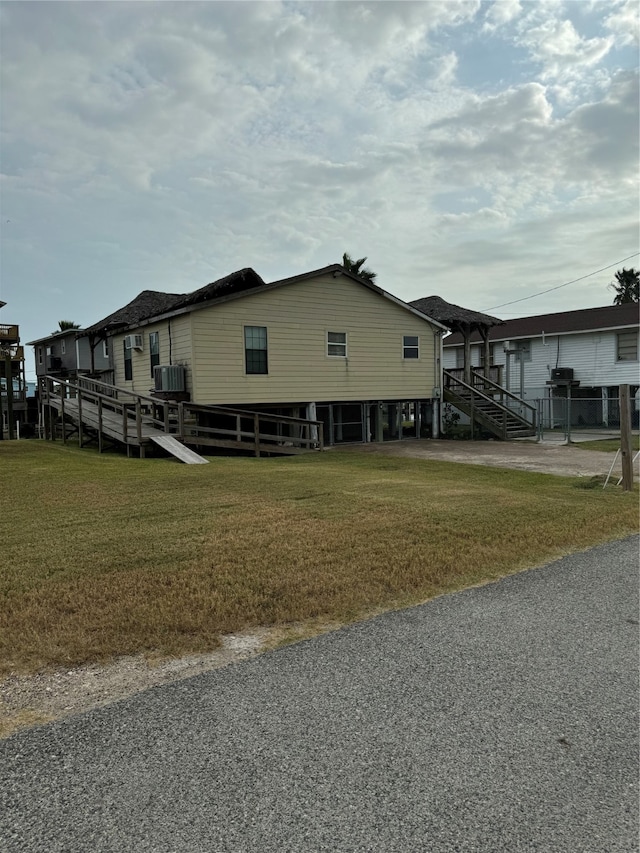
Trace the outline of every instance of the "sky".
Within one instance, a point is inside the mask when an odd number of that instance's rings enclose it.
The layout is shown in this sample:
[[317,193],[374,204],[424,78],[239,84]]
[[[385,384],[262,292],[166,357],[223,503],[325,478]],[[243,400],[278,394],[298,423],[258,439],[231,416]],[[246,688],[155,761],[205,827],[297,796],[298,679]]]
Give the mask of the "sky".
[[406,301],[436,294],[452,302],[504,318],[612,304],[613,294],[607,287],[618,268],[639,267],[638,2],[432,0],[425,2],[149,2],[3,2],[0,8],[0,224],[0,299],[6,301],[0,320],[20,324],[23,342],[49,334],[63,318],[88,326],[125,304],[144,289],[187,293],[242,267],[253,267],[267,282],[340,262],[345,250],[378,273],[377,284]]

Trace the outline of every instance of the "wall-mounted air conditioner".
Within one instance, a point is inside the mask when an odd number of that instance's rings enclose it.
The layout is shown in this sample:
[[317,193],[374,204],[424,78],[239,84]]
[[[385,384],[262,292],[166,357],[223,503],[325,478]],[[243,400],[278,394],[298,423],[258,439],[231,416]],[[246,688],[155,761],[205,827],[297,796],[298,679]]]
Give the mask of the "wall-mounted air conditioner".
[[185,392],[185,368],[181,365],[158,365],[154,367],[154,388],[156,392]]
[[139,334],[134,334],[125,336],[125,349],[130,349],[143,350],[143,336]]
[[557,368],[551,370],[551,377],[552,381],[557,382],[569,382],[573,381],[574,375],[574,369],[570,368]]

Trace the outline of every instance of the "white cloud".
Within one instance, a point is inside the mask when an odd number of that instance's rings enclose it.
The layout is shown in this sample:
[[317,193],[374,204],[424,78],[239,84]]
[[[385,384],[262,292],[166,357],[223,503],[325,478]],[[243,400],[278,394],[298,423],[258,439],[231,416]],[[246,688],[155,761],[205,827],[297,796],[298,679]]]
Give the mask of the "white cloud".
[[640,11],[637,0],[623,0],[613,4],[613,11],[604,19],[604,26],[612,32],[620,45],[638,45],[640,38]]

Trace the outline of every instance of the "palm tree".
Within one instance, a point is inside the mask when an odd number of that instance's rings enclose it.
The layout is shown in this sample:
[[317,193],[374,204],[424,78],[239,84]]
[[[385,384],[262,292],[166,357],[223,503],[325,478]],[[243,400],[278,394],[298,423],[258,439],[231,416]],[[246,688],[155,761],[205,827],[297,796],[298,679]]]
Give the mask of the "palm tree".
[[66,331],[71,330],[80,329],[80,325],[68,320],[62,320],[57,323],[59,327],[58,331]]
[[364,280],[371,283],[374,281],[377,275],[374,271],[368,269],[363,266],[367,259],[366,257],[356,260],[352,259],[348,253],[344,253],[343,256],[342,266],[348,271],[358,276]]
[[640,272],[632,268],[628,270],[624,268],[622,270],[615,273],[616,283],[611,283],[608,287],[616,292],[614,300],[614,305],[620,305],[628,303],[638,303],[640,299],[639,291],[640,289]]

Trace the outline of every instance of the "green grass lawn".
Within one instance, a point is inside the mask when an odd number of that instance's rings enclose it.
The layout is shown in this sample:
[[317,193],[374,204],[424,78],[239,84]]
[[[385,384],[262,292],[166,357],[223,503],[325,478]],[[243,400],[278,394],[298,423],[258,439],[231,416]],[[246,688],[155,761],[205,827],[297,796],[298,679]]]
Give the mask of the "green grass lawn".
[[[620,449],[620,438],[615,439],[603,439],[577,443],[576,446],[582,449],[605,452],[614,452]],[[640,449],[640,436],[633,433],[631,440],[632,450],[634,454]]]
[[581,481],[547,475],[433,461],[332,453],[269,459],[213,457],[209,465],[185,466],[172,459],[132,459],[35,440],[0,444],[0,477],[3,493],[0,587],[0,666],[3,671],[34,671],[49,666],[67,666],[136,652],[178,654],[215,648],[220,634],[260,625],[280,625],[309,620],[349,620],[491,579],[638,530],[637,496],[612,487],[606,490],[577,488]]

